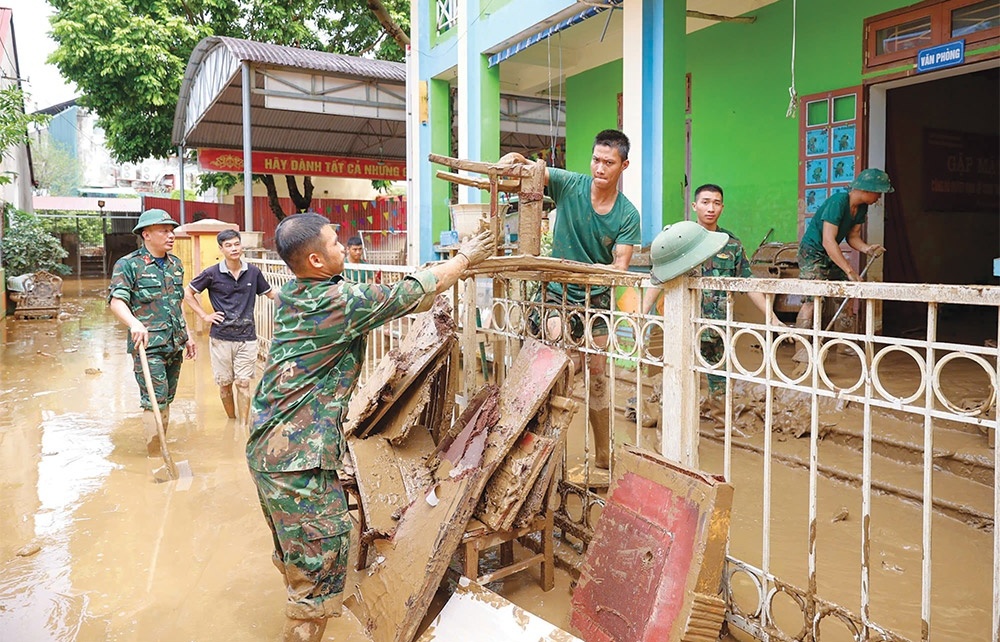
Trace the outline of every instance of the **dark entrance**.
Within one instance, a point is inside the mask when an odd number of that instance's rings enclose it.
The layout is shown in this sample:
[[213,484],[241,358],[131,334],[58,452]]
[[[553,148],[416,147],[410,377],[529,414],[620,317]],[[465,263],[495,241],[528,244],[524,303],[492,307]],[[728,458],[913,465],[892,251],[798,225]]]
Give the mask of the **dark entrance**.
[[[1000,255],[1000,175],[997,168],[1000,155],[1000,70],[993,68],[888,90],[886,120],[887,169],[897,190],[886,199],[884,278],[886,282],[976,285],[998,284],[993,272],[993,260]],[[963,307],[943,312],[944,330],[953,337],[977,343],[997,335],[996,311]],[[924,307],[900,303],[886,304],[884,321],[887,332],[917,331],[925,322]]]

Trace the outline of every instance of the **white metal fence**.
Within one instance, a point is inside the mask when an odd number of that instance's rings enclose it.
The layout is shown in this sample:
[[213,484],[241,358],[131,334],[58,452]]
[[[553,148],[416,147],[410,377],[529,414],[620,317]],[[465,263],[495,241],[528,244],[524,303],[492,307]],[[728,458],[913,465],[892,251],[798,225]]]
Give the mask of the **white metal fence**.
[[[468,389],[482,380],[478,354],[490,364],[489,376],[502,379],[523,338],[529,335],[579,354],[583,365],[594,359],[607,359],[611,398],[611,443],[634,442],[685,464],[725,475],[736,487],[725,593],[728,625],[764,640],[823,640],[996,639],[1000,628],[1000,535],[993,526],[999,509],[997,451],[986,446],[989,433],[995,434],[1000,287],[811,282],[788,279],[675,279],[662,288],[664,314],[632,312],[644,296],[648,281],[618,278],[611,310],[538,301],[539,274],[522,279],[513,274],[480,281],[478,316],[472,307],[456,312],[463,327],[464,380]],[[603,504],[601,472],[591,467],[594,448],[587,413],[591,375],[583,367],[579,427],[569,437],[557,519],[565,553],[579,555],[586,547]],[[850,296],[861,301],[865,327],[855,332],[800,330],[745,320],[734,313],[736,299],[749,290],[763,292],[770,303],[781,293],[823,298]],[[884,301],[908,301],[923,307],[919,335],[888,336],[875,330]],[[702,422],[699,389],[706,374],[723,377],[726,391],[723,427]],[[990,329],[987,343],[954,339],[943,328],[956,309],[975,310]],[[703,319],[699,303],[702,288],[730,293],[726,319]],[[554,342],[535,321],[553,314],[566,326],[577,320],[585,330],[578,340],[567,334]],[[369,341],[369,359],[379,359],[405,331],[402,321]],[[723,359],[709,364],[696,348],[704,334],[721,336]],[[641,426],[650,410],[643,405],[658,387],[660,426]],[[257,309],[262,348],[269,337],[270,301]],[[283,263],[261,262],[272,284],[288,279]],[[381,268],[383,281],[401,278],[408,269],[370,266],[371,279]],[[797,347],[806,346],[810,361],[799,366],[791,357]],[[605,348],[594,331],[603,321],[611,329]],[[462,300],[474,300],[473,287],[467,283]],[[630,406],[635,408],[636,421],[626,419]]]

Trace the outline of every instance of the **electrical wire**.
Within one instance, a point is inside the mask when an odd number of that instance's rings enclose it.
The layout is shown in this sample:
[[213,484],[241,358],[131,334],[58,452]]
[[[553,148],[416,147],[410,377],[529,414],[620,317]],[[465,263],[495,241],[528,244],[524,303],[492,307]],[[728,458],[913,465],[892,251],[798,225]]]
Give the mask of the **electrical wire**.
[[788,108],[786,112],[786,118],[795,118],[797,114],[798,100],[795,84],[795,69],[796,47],[797,15],[797,0],[793,0],[793,14],[791,52],[791,84],[788,89],[790,100]]

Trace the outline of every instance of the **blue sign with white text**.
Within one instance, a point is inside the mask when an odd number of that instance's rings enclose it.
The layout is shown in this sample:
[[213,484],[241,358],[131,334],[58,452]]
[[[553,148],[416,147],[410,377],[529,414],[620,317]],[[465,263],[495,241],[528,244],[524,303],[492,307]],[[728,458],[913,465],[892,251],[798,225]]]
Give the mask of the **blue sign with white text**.
[[953,42],[925,49],[919,51],[917,59],[917,72],[925,72],[955,66],[964,62],[965,46],[964,40],[959,40]]

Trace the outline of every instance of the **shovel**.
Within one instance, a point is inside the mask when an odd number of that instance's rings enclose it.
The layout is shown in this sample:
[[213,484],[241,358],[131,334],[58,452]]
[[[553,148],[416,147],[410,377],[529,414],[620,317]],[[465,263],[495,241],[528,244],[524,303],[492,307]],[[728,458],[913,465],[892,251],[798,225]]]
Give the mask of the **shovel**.
[[156,469],[153,473],[154,479],[157,483],[177,480],[183,478],[191,478],[193,474],[189,462],[185,460],[175,464],[167,448],[165,432],[159,405],[155,392],[148,363],[145,347],[140,344],[139,352],[147,393],[150,400],[159,438],[161,454],[166,466]]
[[[849,300],[846,296],[827,325],[824,329],[825,331],[829,331],[833,326],[835,322],[845,308]],[[868,261],[859,276],[859,281],[864,281],[865,276],[869,269],[874,263],[874,262],[883,255],[880,254]]]

